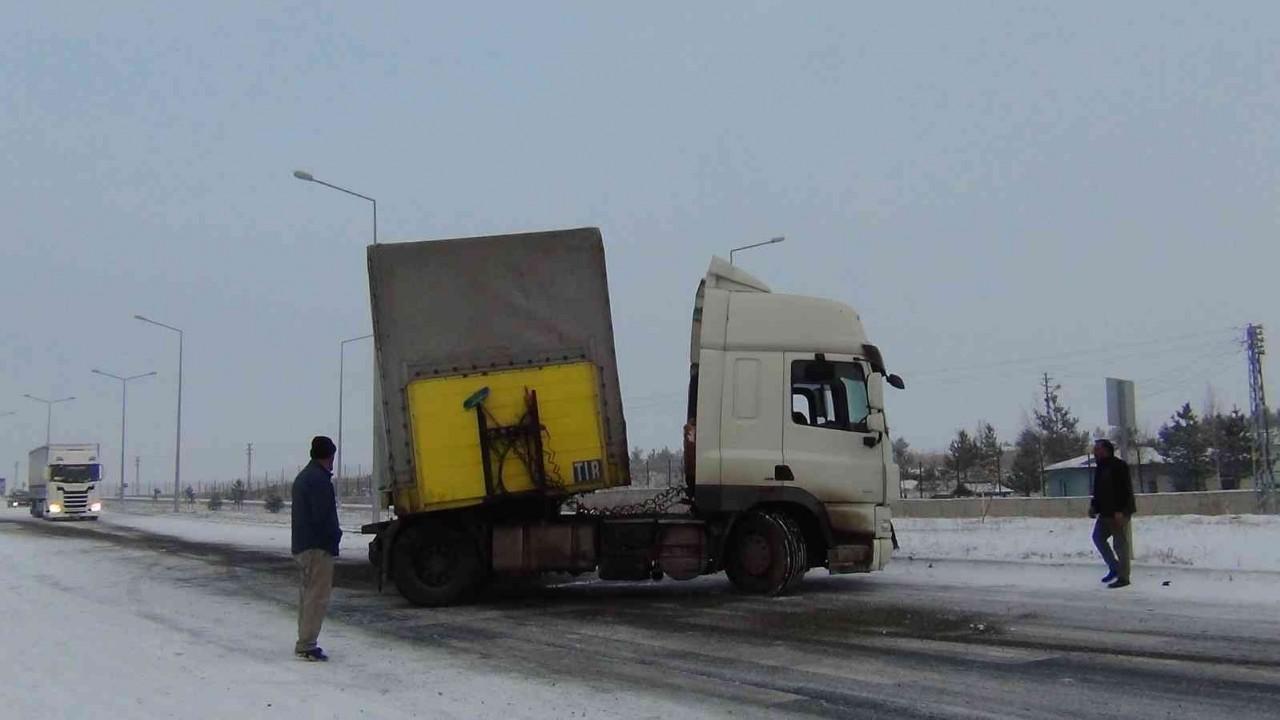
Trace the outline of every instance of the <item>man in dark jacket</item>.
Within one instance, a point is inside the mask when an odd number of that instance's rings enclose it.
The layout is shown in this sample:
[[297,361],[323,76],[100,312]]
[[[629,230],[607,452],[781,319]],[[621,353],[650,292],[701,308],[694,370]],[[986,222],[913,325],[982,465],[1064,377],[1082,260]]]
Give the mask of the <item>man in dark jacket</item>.
[[336,447],[330,437],[318,436],[312,439],[310,454],[311,461],[298,475],[292,485],[292,532],[291,551],[300,569],[301,580],[298,622],[298,637],[294,652],[298,657],[310,661],[326,661],[329,657],[316,645],[330,599],[335,559],[338,555],[341,532],[338,523],[335,492],[331,478]]
[[1112,589],[1127,587],[1130,583],[1130,573],[1132,540],[1131,519],[1137,510],[1128,465],[1124,460],[1116,457],[1114,445],[1107,439],[1095,441],[1093,453],[1097,463],[1090,512],[1090,517],[1096,518],[1092,539],[1111,572],[1102,580]]

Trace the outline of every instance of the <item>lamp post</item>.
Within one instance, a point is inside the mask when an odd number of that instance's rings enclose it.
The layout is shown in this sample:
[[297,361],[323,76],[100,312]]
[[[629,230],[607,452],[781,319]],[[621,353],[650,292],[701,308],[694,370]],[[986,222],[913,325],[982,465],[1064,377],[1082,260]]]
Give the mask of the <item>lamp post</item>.
[[[14,462],[13,488],[15,491],[18,487],[19,482],[18,478],[19,462]],[[0,413],[0,418],[12,416],[16,414],[16,411],[8,411]]]
[[125,495],[125,466],[127,387],[129,382],[157,375],[154,371],[131,376],[120,376],[94,368],[91,372],[98,375],[119,381],[121,383],[122,397],[121,420],[121,440],[119,474],[119,498],[123,503]]
[[51,400],[38,397],[25,393],[24,397],[31,400],[45,404],[47,409],[46,434],[45,446],[48,447],[51,442],[51,425],[52,409],[54,405],[71,401],[77,399],[73,396]]
[[[317,179],[309,172],[301,170],[294,170],[293,176],[302,181],[314,183],[369,201],[372,206],[372,245],[378,245],[377,201],[372,197]],[[340,463],[342,440],[342,370],[340,361],[340,377],[339,430],[338,448],[334,463],[338,466],[338,477],[341,478],[341,467]],[[372,516],[374,523],[380,519],[379,494],[371,480],[371,494]],[[342,348],[347,343],[364,337],[343,341]]]
[[303,181],[315,183],[371,202],[373,210],[373,244],[377,245],[377,203],[375,199],[370,197],[336,185],[315,178],[311,173],[300,170],[295,170],[292,175],[298,179]]
[[780,243],[785,240],[785,236],[778,236],[765,241],[738,247],[731,249],[730,254],[730,265],[734,264],[734,254],[737,252],[774,244]]
[[177,333],[179,342],[178,363],[178,379],[175,450],[175,467],[173,501],[175,514],[180,512],[179,499],[180,483],[181,447],[182,403],[183,373],[183,351],[184,333],[181,329],[155,321],[140,315],[134,315],[135,319]]
[[[338,419],[338,438],[335,462],[337,480],[341,481],[343,477],[343,471],[341,461],[341,456],[343,449],[343,410],[345,355],[345,348],[347,344],[371,338],[371,333],[357,337],[349,338],[340,342],[340,359]],[[371,501],[376,507],[376,502],[371,482]]]

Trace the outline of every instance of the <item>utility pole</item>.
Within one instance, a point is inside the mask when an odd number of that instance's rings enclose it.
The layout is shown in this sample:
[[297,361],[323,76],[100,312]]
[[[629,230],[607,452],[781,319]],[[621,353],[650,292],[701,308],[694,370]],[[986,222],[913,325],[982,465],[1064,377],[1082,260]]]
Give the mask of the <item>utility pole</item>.
[[[1045,417],[1052,421],[1053,417],[1053,411],[1052,394],[1056,386],[1052,385],[1052,379],[1046,371],[1042,377],[1043,400],[1045,409]],[[1042,430],[1039,446],[1040,469],[1039,482],[1041,498],[1045,495],[1045,470],[1046,464],[1045,459],[1046,445],[1049,438]]]
[[1265,340],[1262,325],[1251,324],[1246,327],[1245,342],[1248,360],[1251,410],[1253,425],[1253,459],[1255,484],[1261,505],[1265,511],[1272,501],[1275,485],[1271,453],[1269,418],[1262,367],[1262,359],[1265,354]]
[[1052,384],[1052,379],[1046,371],[1042,377],[1043,401],[1044,401],[1045,413],[1047,417],[1052,417],[1052,394],[1054,387]]
[[246,495],[249,491],[252,473],[253,443],[247,443],[246,453],[247,463],[246,470],[245,489],[244,491]]
[[141,496],[142,492],[142,488],[140,480],[140,456],[135,456],[135,495]]

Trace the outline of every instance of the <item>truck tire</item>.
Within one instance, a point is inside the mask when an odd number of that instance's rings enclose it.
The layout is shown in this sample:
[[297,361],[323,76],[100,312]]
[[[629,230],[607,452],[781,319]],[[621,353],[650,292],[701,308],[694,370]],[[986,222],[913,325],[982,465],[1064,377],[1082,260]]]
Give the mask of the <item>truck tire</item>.
[[794,592],[801,584],[809,568],[806,539],[799,525],[792,516],[786,513],[779,512],[773,514],[786,528],[792,541],[792,573],[783,590],[784,594]]
[[464,532],[448,525],[427,522],[411,526],[402,531],[394,544],[392,560],[392,576],[397,588],[406,599],[416,605],[433,607],[454,604],[466,598],[474,591],[484,574],[479,551],[473,539]]
[[785,593],[796,572],[797,541],[781,518],[773,513],[751,511],[739,520],[729,541],[725,562],[726,573],[736,589],[743,593],[762,595],[777,595]]

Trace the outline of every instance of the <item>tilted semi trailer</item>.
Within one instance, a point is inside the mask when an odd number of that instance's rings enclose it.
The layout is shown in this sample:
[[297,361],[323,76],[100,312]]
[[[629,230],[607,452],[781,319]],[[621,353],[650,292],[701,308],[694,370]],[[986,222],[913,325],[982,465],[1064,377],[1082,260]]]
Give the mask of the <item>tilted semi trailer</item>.
[[773,293],[763,282],[715,257],[694,298],[685,443],[686,483],[631,511],[591,511],[575,502],[578,495],[629,484],[628,445],[617,367],[603,245],[598,229],[582,229],[370,246],[368,256],[375,348],[375,442],[383,502],[394,510],[393,520],[367,525],[371,560],[413,604],[438,605],[463,601],[490,576],[596,572],[602,580],[686,579],[723,571],[741,592],[778,595],[795,589],[808,569],[822,567],[836,574],[883,569],[892,552],[891,500],[899,485],[884,413],[884,384],[902,387],[901,378],[887,373],[880,351],[868,341],[856,311],[836,301]]

